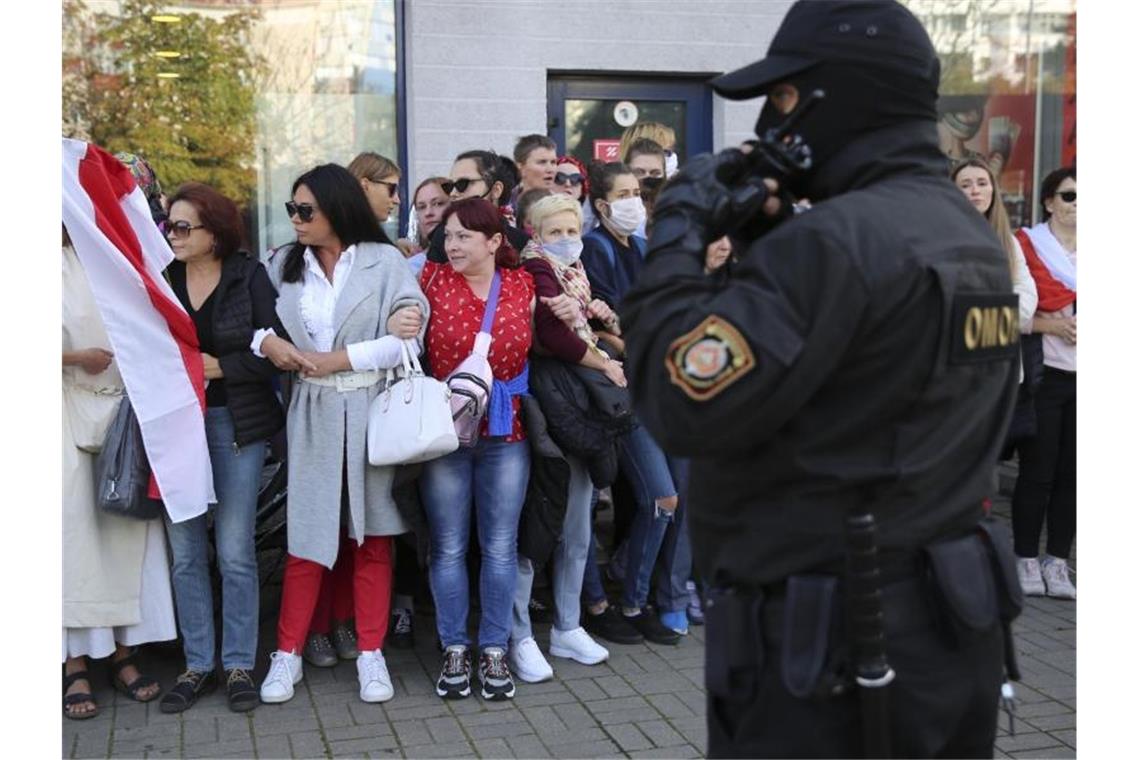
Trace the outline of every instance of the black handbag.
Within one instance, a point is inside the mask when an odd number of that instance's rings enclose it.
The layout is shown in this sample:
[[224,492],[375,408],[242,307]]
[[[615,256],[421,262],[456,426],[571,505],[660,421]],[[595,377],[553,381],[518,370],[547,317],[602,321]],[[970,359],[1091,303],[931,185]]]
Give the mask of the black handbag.
[[164,507],[161,501],[148,497],[147,492],[151,472],[144,446],[138,421],[128,398],[124,395],[114,418],[107,431],[102,448],[96,459],[94,474],[96,489],[96,505],[102,511],[119,516],[142,520],[156,519],[162,515]]

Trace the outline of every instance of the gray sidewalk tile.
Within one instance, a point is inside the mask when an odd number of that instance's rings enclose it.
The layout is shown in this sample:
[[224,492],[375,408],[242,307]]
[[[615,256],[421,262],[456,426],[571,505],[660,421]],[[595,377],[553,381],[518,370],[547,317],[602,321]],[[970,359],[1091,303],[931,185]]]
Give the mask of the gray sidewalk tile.
[[329,746],[333,757],[359,757],[366,752],[373,756],[377,754],[386,755],[398,754],[399,745],[395,738],[389,735],[339,741],[335,742],[330,741]]
[[1056,746],[1047,748],[1022,751],[1011,753],[1010,757],[1017,758],[1031,758],[1035,760],[1039,758],[1076,758],[1075,750],[1069,747],[1061,746]]
[[[254,750],[252,740],[248,739],[244,741],[234,741],[210,745],[199,745],[186,751],[184,757],[188,759],[193,758],[252,758]],[[135,757],[139,756],[126,753],[123,757]]]
[[606,726],[605,731],[619,747],[624,752],[628,752],[652,748],[655,744],[647,737],[632,723],[624,723],[616,725]]
[[474,746],[476,751],[480,757],[489,758],[512,758],[517,757],[503,738],[487,738],[485,739],[477,739],[473,741]]
[[393,724],[396,737],[401,746],[405,746],[423,744],[432,741],[432,737],[423,721],[417,720],[410,720],[408,721],[401,721]]
[[1015,736],[999,736],[994,745],[1005,752],[1010,753],[1027,750],[1041,749],[1058,745],[1062,743],[1056,736],[1043,732],[1032,732],[1028,733],[1020,733]]
[[601,741],[587,742],[576,742],[571,744],[555,745],[546,745],[554,757],[593,758],[610,758],[618,756],[620,753],[616,745],[609,739]]
[[558,717],[552,708],[548,706],[540,706],[538,707],[525,707],[520,710],[524,717],[538,732],[542,733],[550,731],[557,731],[566,730],[566,726]]
[[550,758],[552,756],[537,736],[533,735],[528,736],[506,737],[505,741],[513,752],[515,757],[522,758]]
[[512,736],[519,736],[534,735],[534,728],[525,721],[519,722],[505,722],[474,726],[466,728],[467,733],[471,739],[475,740],[493,738],[500,738]]
[[428,730],[432,741],[442,743],[464,741],[466,737],[458,720],[452,716],[427,719],[423,722]]
[[693,716],[695,714],[692,709],[673,694],[651,694],[646,697],[653,707],[666,718],[685,718]]
[[657,747],[666,747],[680,745],[685,743],[685,738],[664,720],[640,721],[637,726],[653,743]]
[[301,731],[294,733],[290,733],[289,737],[294,756],[301,757],[324,757],[327,749],[324,739],[319,731]]
[[474,756],[474,748],[465,741],[449,743],[435,743],[404,748],[404,755],[408,758],[451,758],[470,757]]
[[609,675],[595,678],[593,680],[605,693],[607,697],[614,698],[632,696],[638,693],[623,677],[616,675]]
[[629,757],[634,758],[698,758],[703,757],[703,754],[695,748],[686,744],[673,747],[665,747],[633,752],[629,753]]
[[284,760],[293,757],[288,735],[279,735],[255,738],[255,747],[258,760]]

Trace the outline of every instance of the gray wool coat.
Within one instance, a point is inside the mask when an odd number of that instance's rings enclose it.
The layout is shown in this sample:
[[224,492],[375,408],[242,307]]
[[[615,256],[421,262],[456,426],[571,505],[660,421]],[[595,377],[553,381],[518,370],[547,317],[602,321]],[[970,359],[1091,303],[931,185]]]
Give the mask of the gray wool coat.
[[[287,518],[289,554],[332,568],[337,555],[342,514],[342,474],[347,476],[348,507],[346,517],[347,534],[359,544],[368,535],[398,535],[411,529],[401,516],[391,493],[395,467],[374,467],[367,462],[366,435],[369,405],[385,386],[383,381],[371,387],[344,392],[307,382],[292,373],[287,414],[288,476]],[[386,336],[386,322],[393,312],[408,305],[418,305],[427,319],[431,310],[404,258],[394,246],[377,243],[358,243],[352,268],[334,308],[334,350],[344,349],[348,344]],[[304,326],[300,310],[301,282],[286,283],[281,280],[287,249],[282,249],[270,259],[268,270],[278,293],[276,311],[293,344],[303,351],[317,350]]]

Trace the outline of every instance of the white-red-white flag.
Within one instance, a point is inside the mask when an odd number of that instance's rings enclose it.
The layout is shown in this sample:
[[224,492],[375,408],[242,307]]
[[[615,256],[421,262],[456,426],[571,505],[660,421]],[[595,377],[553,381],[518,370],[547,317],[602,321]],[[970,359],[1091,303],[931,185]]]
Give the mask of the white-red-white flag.
[[94,144],[63,138],[63,221],[87,276],[140,427],[154,479],[172,521],[181,522],[205,513],[208,504],[216,501],[204,423],[204,375],[195,326],[161,273],[174,257],[170,247],[153,222],[144,196],[128,169],[113,156]]

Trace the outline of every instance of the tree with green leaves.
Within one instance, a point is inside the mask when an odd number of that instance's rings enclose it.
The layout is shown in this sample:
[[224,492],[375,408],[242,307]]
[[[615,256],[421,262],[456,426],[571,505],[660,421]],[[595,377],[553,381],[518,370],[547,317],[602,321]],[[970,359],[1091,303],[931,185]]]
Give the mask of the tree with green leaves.
[[[128,151],[144,157],[155,169],[162,182],[170,188],[189,180],[205,182],[243,205],[255,194],[256,175],[253,166],[257,128],[255,98],[259,74],[264,64],[250,46],[250,32],[257,15],[256,9],[227,7],[213,18],[200,13],[171,14],[154,0],[121,0],[117,13],[91,13],[81,0],[64,0],[63,134],[87,139],[113,152]],[[154,19],[158,15],[178,20],[165,23]]]

